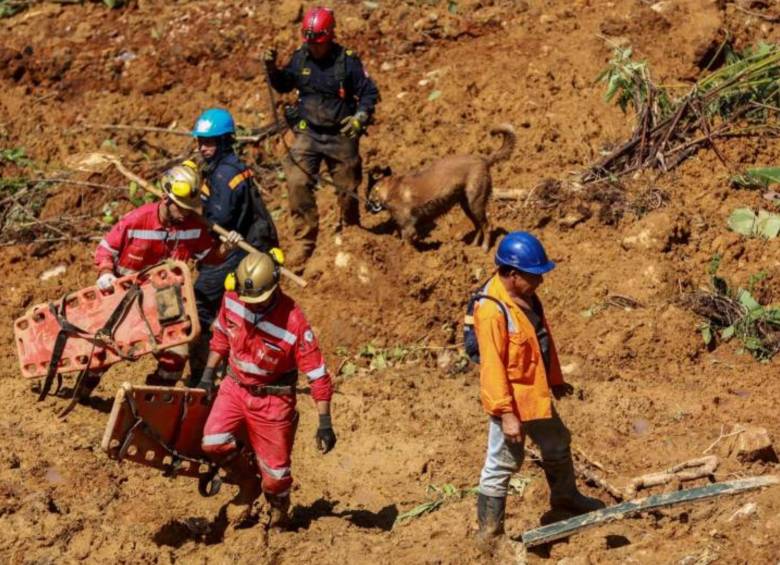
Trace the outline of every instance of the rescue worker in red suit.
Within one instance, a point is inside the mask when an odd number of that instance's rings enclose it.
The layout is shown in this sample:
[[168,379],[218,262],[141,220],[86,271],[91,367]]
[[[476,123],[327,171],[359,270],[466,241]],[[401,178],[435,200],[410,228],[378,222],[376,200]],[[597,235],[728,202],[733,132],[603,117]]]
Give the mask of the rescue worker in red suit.
[[[203,432],[202,447],[204,452],[217,463],[225,466],[231,479],[241,488],[228,509],[228,518],[233,525],[239,525],[250,516],[252,504],[263,491],[270,507],[270,526],[285,527],[289,522],[290,490],[293,481],[291,470],[291,454],[298,421],[296,406],[296,383],[299,371],[306,374],[319,415],[319,425],[316,435],[317,446],[325,454],[337,444],[329,413],[333,386],[316,338],[304,314],[294,301],[279,289],[279,265],[267,254],[250,254],[241,261],[235,273],[231,273],[226,281],[226,292],[212,330],[209,356],[200,386],[208,390],[213,387],[215,369],[223,359],[227,359],[227,369]],[[244,457],[229,457],[239,449],[239,437],[244,431],[255,454],[260,479]]]
[[359,204],[356,193],[362,178],[362,163],[359,151],[359,139],[369,124],[379,97],[378,89],[364,68],[357,54],[334,41],[335,19],[332,9],[313,7],[305,13],[301,26],[304,44],[296,50],[288,64],[282,68],[277,67],[275,49],[265,49],[263,56],[271,86],[281,94],[297,90],[298,96],[297,105],[286,109],[286,117],[296,138],[283,165],[288,183],[288,200],[295,244],[288,253],[287,266],[299,271],[313,251],[317,236],[319,219],[314,191],[322,161],[326,164],[335,184],[340,210],[339,226],[359,225]]
[[[143,205],[124,216],[101,241],[95,252],[95,261],[99,274],[96,285],[104,292],[110,291],[118,277],[130,275],[169,258],[185,261],[217,261],[242,240],[240,234],[232,231],[222,245],[216,245],[200,215],[201,207],[199,194],[200,180],[198,173],[191,166],[179,165],[168,170],[160,180],[165,196],[163,200]],[[155,372],[147,376],[146,384],[172,386],[180,379],[187,360],[187,345],[164,350],[157,356],[158,366]],[[81,396],[86,397],[98,385],[101,372],[92,372],[84,378]]]

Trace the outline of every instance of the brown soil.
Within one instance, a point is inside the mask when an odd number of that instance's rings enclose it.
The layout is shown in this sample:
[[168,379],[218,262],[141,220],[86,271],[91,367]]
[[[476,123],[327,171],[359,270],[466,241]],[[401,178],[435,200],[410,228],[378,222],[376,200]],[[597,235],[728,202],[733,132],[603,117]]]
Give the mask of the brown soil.
[[[489,126],[509,120],[520,132],[513,159],[494,168],[494,185],[501,189],[541,189],[537,198],[492,202],[494,226],[537,231],[559,266],[541,290],[575,397],[558,404],[576,445],[610,470],[609,481],[622,486],[632,477],[700,456],[724,427],[737,422],[758,424],[780,438],[778,363],[759,364],[730,343],[708,352],[696,330],[700,320],[679,305],[681,291],[705,284],[711,255],[722,253],[721,272],[742,285],[759,270],[769,275],[760,288],[762,300],[780,302],[778,242],[741,239],[724,226],[731,209],[763,206],[759,193],[728,188],[729,171],[711,151],[703,151],[667,176],[639,175],[615,191],[571,196],[548,178],[564,181],[630,132],[632,118],[603,103],[601,86],[592,81],[611,56],[610,42],[633,47],[665,85],[689,82],[728,31],[739,46],[780,38],[778,27],[737,10],[734,3],[691,0],[648,2],[460,0],[454,16],[443,2],[387,0],[374,10],[359,2],[336,2],[341,40],[358,51],[384,95],[375,124],[362,146],[366,162],[409,170],[446,153],[492,151]],[[264,534],[259,526],[224,537],[217,516],[229,493],[203,500],[191,480],[168,480],[148,468],[109,461],[98,447],[114,392],[121,381],[140,382],[151,362],[112,367],[90,407],[80,407],[63,422],[54,416],[62,400],[39,402],[17,370],[11,325],[26,307],[93,283],[92,242],[44,249],[32,244],[0,248],[5,286],[0,300],[3,415],[0,419],[0,552],[4,562],[355,562],[453,563],[507,561],[514,549],[504,544],[494,556],[482,554],[474,541],[474,499],[470,495],[405,525],[393,525],[397,515],[427,500],[428,485],[475,486],[485,452],[485,417],[478,402],[478,371],[453,372],[450,368],[460,338],[462,311],[469,291],[490,273],[492,258],[460,240],[471,225],[458,209],[440,219],[421,250],[406,246],[383,228],[384,216],[365,217],[367,230],[352,228],[335,235],[335,198],[324,189],[319,195],[324,226],[318,248],[305,273],[311,284],[306,293],[289,287],[316,326],[332,369],[365,346],[417,348],[406,362],[374,371],[363,358],[355,375],[338,377],[333,414],[340,443],[325,458],[314,450],[314,412],[305,396],[294,459],[294,532]],[[270,122],[264,79],[256,58],[272,42],[287,56],[295,46],[299,2],[227,2],[138,0],[122,11],[109,11],[100,2],[83,5],[35,4],[26,12],[2,21],[0,140],[3,148],[22,146],[47,173],[56,173],[70,153],[96,150],[109,138],[139,173],[150,170],[145,163],[189,150],[187,138],[94,130],[87,125],[115,123],[189,127],[200,109],[227,105],[243,126],[258,126]],[[532,563],[774,563],[780,553],[780,488],[680,507],[594,529],[528,556]],[[523,496],[509,499],[507,529],[513,536],[538,525],[546,506],[547,487],[538,468],[527,462],[520,474],[532,479]],[[119,194],[62,185],[52,188],[43,215],[94,214]],[[780,148],[774,140],[724,140],[719,147],[734,168],[779,163]],[[728,457],[722,441],[717,479],[778,472],[776,463],[742,464]],[[285,209],[285,185],[269,178],[266,187],[273,210]],[[642,308],[593,308],[612,295],[632,297]],[[249,149],[248,157],[265,164],[275,160],[271,145]],[[67,266],[66,274],[41,282],[38,275],[59,263]],[[756,501],[756,515],[729,521],[736,509]],[[125,185],[115,172],[80,179]],[[609,502],[606,493],[585,489]]]

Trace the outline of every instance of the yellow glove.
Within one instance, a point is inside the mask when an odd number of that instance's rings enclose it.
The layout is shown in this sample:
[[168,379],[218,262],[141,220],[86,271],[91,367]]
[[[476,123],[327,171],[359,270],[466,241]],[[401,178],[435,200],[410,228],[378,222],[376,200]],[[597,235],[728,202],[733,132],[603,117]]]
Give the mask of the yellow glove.
[[269,250],[269,254],[278,265],[283,265],[285,259],[283,251],[279,247],[274,247]]

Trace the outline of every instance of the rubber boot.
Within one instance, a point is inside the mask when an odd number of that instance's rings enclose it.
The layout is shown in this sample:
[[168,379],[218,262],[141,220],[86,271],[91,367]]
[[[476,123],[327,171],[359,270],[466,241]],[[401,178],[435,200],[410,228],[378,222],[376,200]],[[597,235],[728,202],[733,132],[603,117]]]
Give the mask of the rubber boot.
[[268,528],[274,528],[285,529],[289,528],[291,522],[290,509],[290,498],[289,493],[282,495],[277,495],[265,492],[265,495],[270,507]]
[[488,541],[501,535],[504,533],[504,522],[506,501],[506,497],[495,497],[489,496],[479,493],[477,500],[477,514],[479,526],[478,537],[483,541]]
[[550,488],[550,504],[553,510],[559,510],[578,515],[605,508],[605,504],[601,500],[586,496],[579,492],[576,485],[576,479],[572,460],[570,454],[568,458],[552,461],[543,461],[542,465]]

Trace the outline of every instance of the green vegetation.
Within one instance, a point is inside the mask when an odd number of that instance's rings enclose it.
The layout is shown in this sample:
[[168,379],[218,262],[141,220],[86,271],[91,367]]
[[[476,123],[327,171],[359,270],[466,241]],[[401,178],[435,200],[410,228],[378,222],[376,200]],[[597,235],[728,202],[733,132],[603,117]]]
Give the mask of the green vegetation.
[[714,347],[718,341],[725,342],[735,339],[739,341],[743,350],[748,352],[757,359],[763,361],[771,359],[780,349],[780,306],[766,306],[759,303],[753,295],[755,286],[767,277],[766,273],[759,273],[750,277],[748,289],[734,288],[723,278],[715,275],[721,259],[717,255],[711,262],[710,289],[697,291],[688,298],[688,306],[707,321],[699,327],[705,344]]
[[767,239],[772,239],[777,238],[780,233],[780,214],[771,213],[765,210],[759,210],[757,215],[751,208],[740,208],[733,211],[728,220],[729,227],[735,232],[748,237],[759,237]]
[[703,147],[712,147],[721,160],[726,161],[714,142],[719,139],[739,135],[777,134],[780,129],[780,49],[776,44],[762,44],[738,53],[724,46],[726,65],[698,80],[683,96],[673,97],[669,88],[653,83],[647,63],[632,61],[631,50],[617,48],[613,58],[597,79],[606,84],[606,100],[615,102],[625,112],[630,106],[636,114],[636,126],[630,139],[617,147],[587,170],[583,176],[583,182],[592,182],[624,175],[643,168],[653,168],[669,171]]
[[763,189],[767,188],[772,184],[780,183],[780,167],[768,167],[766,168],[757,168],[749,169],[743,174],[734,175],[731,179],[731,184],[736,187],[743,188],[756,188]]

